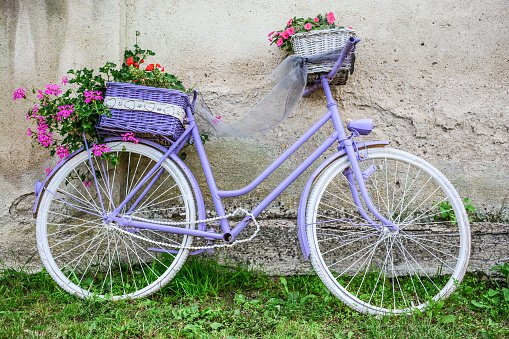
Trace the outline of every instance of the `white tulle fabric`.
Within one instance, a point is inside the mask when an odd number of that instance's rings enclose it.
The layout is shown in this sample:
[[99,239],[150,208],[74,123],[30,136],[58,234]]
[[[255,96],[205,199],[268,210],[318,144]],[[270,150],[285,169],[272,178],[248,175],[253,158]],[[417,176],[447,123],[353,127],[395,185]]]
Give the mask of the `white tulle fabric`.
[[199,95],[195,108],[195,115],[206,122],[206,126],[200,126],[203,132],[216,137],[239,137],[243,138],[261,134],[270,130],[280,124],[287,117],[292,113],[298,104],[306,87],[307,81],[307,71],[306,62],[318,63],[325,61],[334,61],[338,59],[341,53],[341,49],[335,49],[305,58],[300,56],[292,55],[285,58],[272,73],[270,77],[274,84],[271,90],[257,103],[241,115],[241,117],[232,123],[227,123],[215,117],[218,116],[211,111],[206,104],[206,99]]

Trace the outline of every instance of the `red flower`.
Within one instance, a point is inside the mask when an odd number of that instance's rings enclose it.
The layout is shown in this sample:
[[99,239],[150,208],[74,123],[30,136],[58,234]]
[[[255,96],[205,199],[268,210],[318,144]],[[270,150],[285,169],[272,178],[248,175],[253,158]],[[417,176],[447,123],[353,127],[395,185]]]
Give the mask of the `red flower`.
[[155,69],[153,68],[157,68],[162,72],[164,72],[165,68],[159,64],[158,63],[156,64],[150,64],[146,66],[145,70],[148,71],[152,71]]
[[132,56],[130,57],[126,60],[126,64],[129,66],[133,65],[134,64],[134,60]]
[[141,59],[139,63],[141,64],[144,63],[144,59]]
[[134,67],[139,68],[139,64],[136,62],[134,62]]

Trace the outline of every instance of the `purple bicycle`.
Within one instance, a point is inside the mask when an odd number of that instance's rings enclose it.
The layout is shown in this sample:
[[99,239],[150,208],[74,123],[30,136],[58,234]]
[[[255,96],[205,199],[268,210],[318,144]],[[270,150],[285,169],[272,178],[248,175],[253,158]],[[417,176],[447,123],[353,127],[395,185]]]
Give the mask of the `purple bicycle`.
[[[374,127],[371,119],[351,121],[344,127],[329,84],[358,40],[351,38],[330,73],[324,75],[306,90],[305,95],[322,88],[326,96],[328,110],[319,120],[250,184],[239,190],[221,190],[217,187],[188,97],[181,92],[188,124],[167,147],[145,139],[135,144],[114,136],[106,141],[110,150],[108,159],[94,156],[88,146],[68,157],[36,190],[37,241],[40,254],[47,271],[64,290],[83,298],[93,296],[113,300],[144,297],[158,290],[174,277],[190,254],[196,254],[210,248],[229,246],[252,239],[259,229],[256,217],[330,147],[335,146],[338,151],[317,167],[308,180],[301,195],[298,212],[298,235],[304,257],[310,259],[317,274],[332,293],[357,311],[373,314],[389,314],[410,313],[452,293],[465,274],[470,251],[470,234],[468,218],[460,197],[449,181],[439,171],[422,159],[405,152],[388,148],[386,141],[360,142],[358,136],[369,134]],[[329,122],[334,126],[334,131],[322,144],[251,211],[238,210],[228,214],[223,205],[223,199],[244,195],[254,189],[324,125]],[[177,154],[191,138],[198,154],[217,215],[208,218],[202,192],[195,177]],[[241,235],[245,228],[254,229]]]

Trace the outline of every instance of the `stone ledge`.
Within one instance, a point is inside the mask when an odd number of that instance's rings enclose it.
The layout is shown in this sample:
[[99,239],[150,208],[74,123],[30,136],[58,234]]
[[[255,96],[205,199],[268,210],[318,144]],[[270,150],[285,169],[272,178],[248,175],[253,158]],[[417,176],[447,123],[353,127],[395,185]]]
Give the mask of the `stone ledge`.
[[[295,219],[269,219],[260,221],[261,230],[252,241],[234,246],[229,248],[217,249],[213,255],[221,262],[236,262],[272,275],[288,275],[312,273],[313,269],[310,262],[303,259],[297,234],[297,224]],[[509,261],[509,224],[505,224],[485,222],[472,224],[472,250],[468,270],[490,273],[490,268],[498,263]],[[0,246],[1,251],[0,260],[0,269],[7,267],[36,271],[40,269],[41,265],[35,242],[35,228],[32,221],[25,220],[22,233],[20,227],[18,230],[24,239],[30,241],[30,246],[24,246],[20,239],[19,246],[12,247]],[[251,225],[245,232],[247,238],[254,229]]]
[[[271,275],[281,275],[304,274],[314,272],[310,262],[304,260],[297,235],[297,224],[295,219],[272,219],[260,221],[261,229],[257,236],[251,242],[240,244],[234,247],[217,250],[215,254],[221,262],[231,261],[245,264],[249,267],[262,271]],[[483,222],[471,224],[472,241],[471,254],[468,270],[489,273],[492,266],[503,261],[509,261],[509,224]]]

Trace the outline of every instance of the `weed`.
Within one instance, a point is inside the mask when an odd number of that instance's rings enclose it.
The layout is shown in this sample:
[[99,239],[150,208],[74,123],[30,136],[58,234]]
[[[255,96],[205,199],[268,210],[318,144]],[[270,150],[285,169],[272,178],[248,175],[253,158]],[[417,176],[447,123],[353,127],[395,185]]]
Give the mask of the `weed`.
[[[457,219],[456,220],[456,215],[451,204],[447,201],[444,201],[438,204],[439,211],[435,218],[436,220],[449,221],[456,223]],[[476,208],[474,206],[470,198],[463,198],[463,204],[467,213],[469,221],[472,222],[476,220],[477,216]]]

